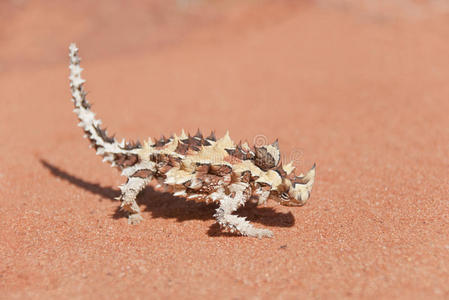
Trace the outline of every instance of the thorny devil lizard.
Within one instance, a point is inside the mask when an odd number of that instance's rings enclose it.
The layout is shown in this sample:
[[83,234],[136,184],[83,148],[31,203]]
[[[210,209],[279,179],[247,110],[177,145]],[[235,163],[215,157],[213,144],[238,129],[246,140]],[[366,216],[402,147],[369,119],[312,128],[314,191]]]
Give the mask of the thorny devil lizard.
[[295,176],[292,163],[282,166],[277,139],[273,144],[250,147],[245,143],[236,145],[230,138],[228,133],[218,141],[213,132],[206,138],[199,131],[193,136],[183,133],[179,136],[174,135],[169,138],[162,138],[154,142],[150,139],[142,144],[122,141],[118,142],[101,127],[101,122],[90,109],[83,86],[85,81],[81,76],[80,60],[77,46],[73,43],[69,47],[70,55],[70,86],[76,113],[80,121],[79,126],[83,128],[85,135],[90,141],[91,145],[103,159],[122,171],[122,175],[127,177],[126,183],[120,186],[121,194],[117,199],[121,201],[121,207],[128,215],[128,223],[137,225],[142,219],[139,207],[136,202],[136,197],[152,179],[156,179],[160,185],[170,190],[174,195],[207,202],[211,201],[219,204],[214,216],[221,227],[245,236],[260,237],[273,237],[272,232],[266,229],[255,228],[249,221],[232,213],[248,201],[255,201],[259,204],[264,204],[269,197],[277,201],[282,205],[293,206],[302,206],[309,199],[315,176],[315,164],[306,175]]

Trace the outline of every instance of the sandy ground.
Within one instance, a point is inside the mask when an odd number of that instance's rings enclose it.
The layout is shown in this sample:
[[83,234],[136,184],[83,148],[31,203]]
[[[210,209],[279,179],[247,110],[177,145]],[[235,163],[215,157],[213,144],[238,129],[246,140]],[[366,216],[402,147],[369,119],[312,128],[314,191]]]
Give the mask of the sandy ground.
[[[449,8],[444,1],[377,1],[309,1],[190,1],[130,2],[94,1],[0,1],[0,299],[98,298],[184,298],[269,299],[319,298],[420,299],[449,298],[449,119]],[[264,137],[269,142],[278,137],[285,160],[293,159],[302,172],[317,162],[317,178],[310,202],[302,208],[280,207],[271,202],[268,206],[241,210],[255,225],[273,230],[276,237],[262,240],[220,234],[212,216],[216,206],[198,204],[148,188],[139,198],[145,220],[139,226],[129,226],[113,198],[124,178],[94,155],[76,124],[68,87],[67,48],[72,40],[80,46],[90,102],[111,132],[130,139],[180,132],[181,128],[192,131],[215,129],[221,136],[228,128],[234,140]]]

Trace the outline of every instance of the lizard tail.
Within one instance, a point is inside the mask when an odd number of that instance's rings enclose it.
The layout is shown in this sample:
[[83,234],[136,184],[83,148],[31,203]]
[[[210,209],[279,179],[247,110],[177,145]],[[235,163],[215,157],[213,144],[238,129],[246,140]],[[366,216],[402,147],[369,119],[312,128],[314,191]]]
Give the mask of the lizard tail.
[[86,138],[88,138],[92,147],[96,150],[96,154],[103,157],[103,161],[110,162],[112,166],[116,166],[121,169],[134,162],[137,158],[137,152],[141,147],[140,142],[134,143],[117,142],[114,136],[109,136],[106,130],[101,127],[102,121],[95,118],[95,114],[91,111],[89,103],[86,98],[86,93],[83,87],[85,81],[81,76],[82,69],[80,66],[80,58],[78,55],[78,48],[73,42],[69,47],[70,67],[70,83],[72,98],[75,107],[74,111],[77,115],[80,121],[78,125],[83,129]]

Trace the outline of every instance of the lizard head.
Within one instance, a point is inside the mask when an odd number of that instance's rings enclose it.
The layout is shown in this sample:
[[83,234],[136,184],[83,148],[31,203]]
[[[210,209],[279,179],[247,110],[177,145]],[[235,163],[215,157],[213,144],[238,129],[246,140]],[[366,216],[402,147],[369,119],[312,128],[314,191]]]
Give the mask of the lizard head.
[[290,206],[303,206],[309,198],[311,193],[314,181],[315,173],[315,164],[306,175],[294,176],[290,178],[283,178],[283,183],[279,186],[278,191],[278,197],[281,205]]

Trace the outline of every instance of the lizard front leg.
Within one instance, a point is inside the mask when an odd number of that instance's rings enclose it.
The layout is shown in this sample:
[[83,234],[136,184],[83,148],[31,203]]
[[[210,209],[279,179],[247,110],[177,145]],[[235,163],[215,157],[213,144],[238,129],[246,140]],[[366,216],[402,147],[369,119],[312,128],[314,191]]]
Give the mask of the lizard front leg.
[[219,200],[220,205],[214,216],[219,224],[223,227],[230,230],[232,232],[239,232],[241,235],[262,238],[263,237],[273,237],[271,230],[255,228],[246,218],[231,214],[234,212],[250,198],[251,194],[251,187],[246,183],[238,182],[240,183],[234,183],[228,186],[229,192],[230,193],[226,194],[224,188],[220,189],[216,193],[211,194],[211,198],[214,199]]

